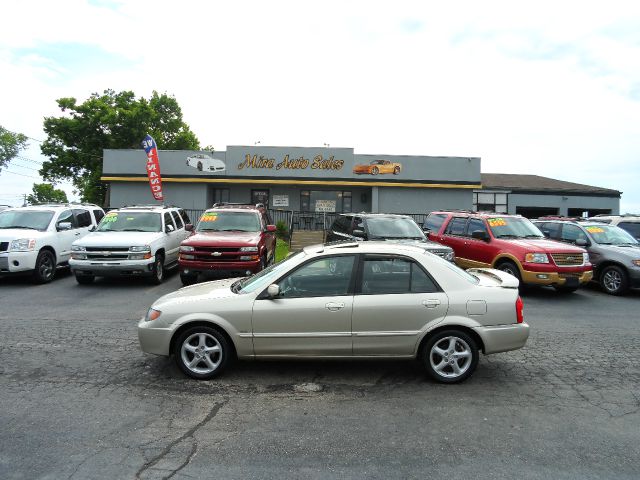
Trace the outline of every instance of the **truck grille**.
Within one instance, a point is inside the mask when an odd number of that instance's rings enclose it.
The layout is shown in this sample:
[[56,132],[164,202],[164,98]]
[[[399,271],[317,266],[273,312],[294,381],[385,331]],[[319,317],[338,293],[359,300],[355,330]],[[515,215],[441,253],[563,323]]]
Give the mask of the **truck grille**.
[[128,255],[129,247],[86,247],[87,257],[88,260],[113,260],[115,261],[120,260],[124,260],[128,259]]
[[574,254],[565,254],[555,253],[551,255],[556,265],[561,266],[579,266],[583,264],[583,255],[578,253]]
[[256,255],[252,252],[240,252],[238,247],[222,247],[218,248],[214,247],[196,247],[196,250],[192,252],[188,252],[189,255],[193,255],[196,261],[207,262],[214,262],[218,263],[223,262],[240,262],[239,256]]

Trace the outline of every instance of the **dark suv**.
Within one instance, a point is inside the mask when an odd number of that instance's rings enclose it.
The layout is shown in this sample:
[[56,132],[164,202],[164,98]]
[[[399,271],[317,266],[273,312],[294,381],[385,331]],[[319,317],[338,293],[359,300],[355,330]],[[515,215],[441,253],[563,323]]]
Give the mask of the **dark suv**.
[[343,241],[355,241],[378,240],[393,241],[405,243],[410,242],[422,247],[426,250],[454,263],[455,257],[452,249],[428,240],[420,228],[411,217],[405,215],[362,213],[355,214],[350,213],[338,215],[328,231],[326,237],[326,242]]
[[215,205],[203,213],[192,235],[181,243],[179,261],[180,276],[183,284],[188,285],[195,283],[199,274],[218,272],[245,275],[258,272],[275,261],[276,228],[263,204],[237,204],[225,203]]
[[626,231],[616,226],[593,221],[585,221],[550,219],[539,220],[532,222],[549,238],[586,248],[589,254],[590,260],[594,267],[594,278],[601,286],[605,292],[614,295],[620,295],[624,293],[631,287],[640,287],[640,244]]

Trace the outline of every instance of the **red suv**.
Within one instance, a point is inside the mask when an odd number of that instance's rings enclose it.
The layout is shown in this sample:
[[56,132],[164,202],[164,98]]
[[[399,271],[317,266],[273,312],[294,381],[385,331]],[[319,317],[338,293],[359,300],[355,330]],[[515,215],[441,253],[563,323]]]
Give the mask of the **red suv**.
[[550,285],[561,291],[574,291],[581,285],[589,282],[593,277],[592,267],[585,249],[545,239],[541,231],[527,219],[519,215],[448,211],[429,213],[423,227],[428,233],[429,239],[451,247],[455,253],[457,264],[463,268],[480,267],[495,268],[512,274],[525,284]]
[[199,274],[215,272],[235,273],[246,275],[260,271],[275,260],[276,227],[272,222],[267,211],[262,204],[253,205],[224,203],[215,205],[204,212],[191,236],[181,243],[179,259],[180,276],[183,284],[188,285],[195,283]]

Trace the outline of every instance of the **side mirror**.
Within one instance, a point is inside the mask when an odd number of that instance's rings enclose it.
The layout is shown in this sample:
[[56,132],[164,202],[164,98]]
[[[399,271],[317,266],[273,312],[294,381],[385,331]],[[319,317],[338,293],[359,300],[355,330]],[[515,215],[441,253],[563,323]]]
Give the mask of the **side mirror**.
[[428,226],[424,225],[422,227],[422,231],[426,234],[427,234],[431,232],[431,230]]
[[266,230],[268,232],[275,232],[277,230],[276,225],[267,225]]
[[188,223],[186,224],[185,225],[185,231],[193,231],[194,227],[193,224],[189,223]]
[[166,233],[170,233],[176,230],[175,229],[172,225],[166,225],[165,230]]
[[578,238],[575,242],[576,245],[581,247],[585,247],[589,245],[589,243],[586,239],[582,238]]
[[280,292],[280,287],[276,284],[272,284],[268,286],[267,291],[268,296],[272,299],[278,297]]
[[472,238],[484,241],[488,241],[491,239],[490,238],[488,234],[485,230],[476,230],[472,232]]
[[61,222],[57,224],[57,230],[60,231],[71,230],[72,226],[71,222]]
[[352,234],[353,236],[359,238],[365,238],[365,234],[364,230],[356,229],[352,231]]

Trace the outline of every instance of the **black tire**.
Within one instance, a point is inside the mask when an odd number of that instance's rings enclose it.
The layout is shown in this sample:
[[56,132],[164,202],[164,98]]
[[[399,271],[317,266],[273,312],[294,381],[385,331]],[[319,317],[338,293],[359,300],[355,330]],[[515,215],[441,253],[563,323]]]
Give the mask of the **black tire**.
[[164,257],[160,254],[156,254],[155,262],[154,262],[152,270],[152,274],[150,278],[151,283],[157,285],[161,284],[164,280]]
[[371,170],[371,174],[374,175],[378,175],[379,171],[378,167],[376,167],[374,166]]
[[267,261],[266,252],[261,258],[259,267],[259,271],[261,271],[265,269],[268,263]]
[[624,294],[629,288],[629,281],[627,272],[621,267],[614,265],[609,265],[602,269],[599,278],[599,282],[604,292],[616,296]]
[[202,161],[201,163],[200,160],[197,164],[197,169],[198,171],[202,171],[203,169]]
[[180,272],[180,278],[183,285],[186,286],[192,285],[196,283],[198,279],[198,274],[186,274],[182,272]]
[[[205,326],[195,326],[183,332],[176,341],[174,353],[175,361],[182,372],[189,377],[201,380],[209,380],[221,374],[229,363],[232,350],[225,336],[216,329]],[[207,354],[207,348],[218,348]],[[199,360],[195,358],[199,355]]]
[[56,268],[56,261],[55,256],[50,250],[43,250],[39,252],[36,262],[35,268],[32,274],[32,282],[39,284],[43,284],[51,282],[55,276]]
[[92,284],[96,276],[92,275],[85,275],[76,273],[75,276],[76,280],[78,284],[85,285]]
[[430,377],[439,382],[450,384],[464,381],[472,375],[478,365],[479,357],[478,347],[474,339],[463,331],[452,329],[439,332],[429,338],[421,351],[422,361]]
[[496,266],[497,269],[510,274],[517,278],[522,287],[522,281],[519,269],[516,264],[511,261],[504,261]]

